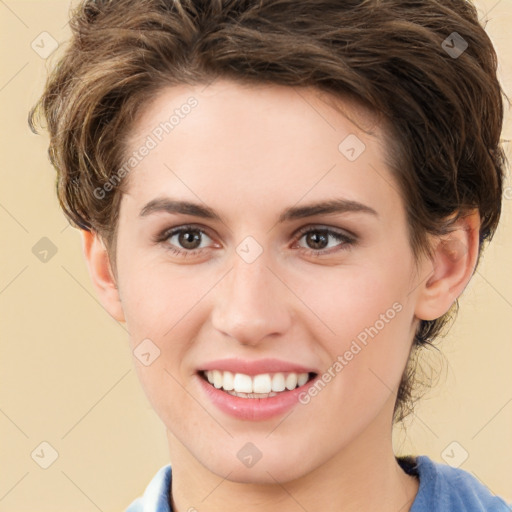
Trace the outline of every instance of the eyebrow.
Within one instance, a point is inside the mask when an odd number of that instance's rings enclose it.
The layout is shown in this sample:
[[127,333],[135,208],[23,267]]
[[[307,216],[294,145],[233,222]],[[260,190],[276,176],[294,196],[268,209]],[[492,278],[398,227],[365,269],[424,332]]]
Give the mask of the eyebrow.
[[[378,213],[373,208],[356,201],[341,198],[308,204],[303,206],[293,206],[286,209],[279,216],[278,223],[300,219],[321,214],[335,214],[353,212],[370,214],[378,217]],[[180,201],[167,198],[157,198],[147,203],[140,212],[140,216],[144,217],[154,213],[164,212],[172,214],[183,214],[223,222],[221,216],[209,207],[186,201]]]

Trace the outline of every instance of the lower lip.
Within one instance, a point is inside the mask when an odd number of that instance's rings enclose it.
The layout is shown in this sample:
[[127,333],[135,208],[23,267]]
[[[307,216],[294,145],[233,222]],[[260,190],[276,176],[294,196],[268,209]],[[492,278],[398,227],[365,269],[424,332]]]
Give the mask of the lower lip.
[[299,397],[302,393],[307,392],[308,387],[314,384],[318,376],[315,377],[302,386],[290,391],[284,391],[275,396],[267,398],[243,398],[231,395],[226,392],[216,388],[200,376],[198,376],[201,386],[209,399],[223,412],[242,420],[255,421],[263,421],[281,415],[288,411],[299,402]]

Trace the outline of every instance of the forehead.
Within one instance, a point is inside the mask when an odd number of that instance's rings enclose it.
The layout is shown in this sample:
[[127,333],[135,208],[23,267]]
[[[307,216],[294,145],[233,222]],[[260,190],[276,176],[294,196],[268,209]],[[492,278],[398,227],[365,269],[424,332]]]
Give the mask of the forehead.
[[350,200],[373,202],[385,198],[390,205],[397,200],[397,190],[386,164],[387,145],[382,128],[373,114],[354,102],[340,100],[313,88],[299,88],[274,85],[246,85],[218,79],[210,86],[181,85],[164,89],[146,104],[132,130],[127,142],[127,158],[148,143],[152,147],[130,172],[126,190],[132,200],[148,200],[166,193],[188,199],[211,201],[226,208],[233,207],[233,213],[241,208],[263,206],[262,200],[268,200],[268,205],[280,203],[290,204],[301,200],[343,196]]

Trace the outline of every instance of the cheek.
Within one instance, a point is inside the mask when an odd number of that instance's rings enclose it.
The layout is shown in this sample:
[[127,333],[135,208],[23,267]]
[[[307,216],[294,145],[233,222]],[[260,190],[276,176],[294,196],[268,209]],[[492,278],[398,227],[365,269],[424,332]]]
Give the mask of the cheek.
[[[219,279],[211,273],[194,272],[192,267],[177,268],[161,262],[157,264],[138,259],[133,255],[119,270],[121,298],[132,350],[134,350],[134,362],[139,379],[149,400],[158,414],[164,419],[164,415],[174,416],[176,411],[187,410],[187,395],[183,393],[183,387],[191,376],[184,373],[182,362],[187,360],[188,351],[202,325],[206,320],[199,306],[201,301]],[[157,355],[147,367],[137,355],[148,351]],[[173,407],[168,410],[169,397],[173,397]],[[176,413],[176,420],[180,419],[180,413]]]
[[120,275],[120,293],[128,329],[132,338],[136,336],[151,337],[161,340],[170,336],[175,328],[183,329],[187,322],[183,322],[199,303],[204,296],[215,284],[215,276],[195,273],[189,268],[178,270],[160,262],[159,264],[141,263],[135,268],[125,267],[125,273]]
[[[304,303],[311,304],[316,315],[321,321],[313,334],[328,355],[327,368],[331,367],[331,373],[335,375],[337,393],[341,403],[352,403],[354,407],[359,408],[372,402],[382,402],[399,384],[409,353],[412,340],[411,326],[414,312],[413,304],[410,296],[410,264],[403,258],[400,267],[385,262],[380,266],[353,267],[339,271],[336,278],[323,281],[323,285],[307,289],[304,282],[303,296]],[[310,281],[321,283],[320,277],[309,274]]]
[[408,302],[409,282],[409,275],[405,269],[394,271],[390,266],[366,266],[341,268],[337,271],[330,269],[311,270],[300,282],[297,294],[323,324],[322,330],[315,333],[319,338],[338,340],[336,348],[343,348],[346,342],[356,338],[363,342],[370,337],[382,334],[386,338],[386,332],[396,331],[404,314],[404,305]]

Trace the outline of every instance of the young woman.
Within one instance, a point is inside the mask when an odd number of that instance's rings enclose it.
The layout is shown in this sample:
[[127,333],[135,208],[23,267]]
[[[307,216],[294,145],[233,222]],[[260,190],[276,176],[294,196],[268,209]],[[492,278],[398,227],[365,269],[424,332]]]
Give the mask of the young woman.
[[427,457],[396,458],[392,446],[392,426],[411,410],[416,355],[438,335],[475,270],[484,243],[492,237],[500,217],[504,159],[499,143],[503,112],[494,48],[467,1],[335,0],[93,0],[81,3],[71,21],[73,40],[50,77],[37,109],[49,124],[51,159],[58,172],[58,196],[67,216],[83,232],[83,246],[91,277],[102,303],[114,318],[127,324],[135,363],[144,391],[167,429],[171,463],[161,469],[128,512],[243,511],[506,511],[510,507],[465,471],[435,463]]

